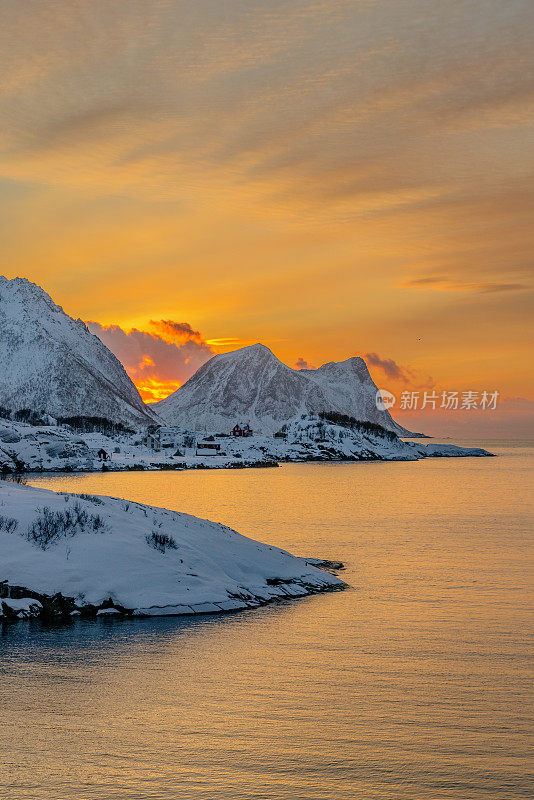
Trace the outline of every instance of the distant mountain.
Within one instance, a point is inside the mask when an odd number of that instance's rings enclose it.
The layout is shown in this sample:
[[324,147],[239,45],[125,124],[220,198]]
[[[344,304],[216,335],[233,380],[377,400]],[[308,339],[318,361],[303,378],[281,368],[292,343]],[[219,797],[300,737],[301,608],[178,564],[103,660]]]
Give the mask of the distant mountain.
[[56,417],[86,416],[101,417],[130,426],[146,425],[154,422],[154,415],[144,404],[137,390],[119,361],[96,335],[91,334],[82,320],[73,320],[57,305],[43,289],[23,278],[8,279],[0,275],[0,406],[13,410],[30,409]]
[[315,414],[321,412],[337,412],[364,421],[374,422],[395,433],[408,436],[410,432],[398,425],[387,412],[377,409],[375,399],[377,389],[362,358],[352,358],[340,363],[329,363],[316,370],[294,370],[280,362],[265,345],[256,344],[232,352],[216,355],[200,368],[186,383],[170,396],[151,406],[168,424],[192,430],[219,432],[229,432],[236,423],[249,424],[255,432],[269,434],[276,432],[285,424],[304,414]]

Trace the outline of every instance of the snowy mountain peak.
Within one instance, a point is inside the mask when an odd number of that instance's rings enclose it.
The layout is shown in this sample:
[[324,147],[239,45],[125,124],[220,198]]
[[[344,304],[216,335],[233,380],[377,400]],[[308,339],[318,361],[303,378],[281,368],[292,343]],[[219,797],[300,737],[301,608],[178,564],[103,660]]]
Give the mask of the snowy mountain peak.
[[12,279],[8,279],[4,276],[0,276],[0,296],[4,299],[11,298],[15,300],[30,302],[41,302],[45,304],[52,310],[56,312],[61,312],[62,308],[54,303],[52,299],[41,287],[25,278],[21,277],[16,277]]
[[229,355],[239,353],[243,354],[248,353],[252,353],[257,354],[266,353],[273,357],[275,357],[271,350],[265,345],[258,342],[251,345],[248,345],[238,350],[227,353],[224,355]]
[[255,343],[236,350],[214,356],[217,359],[244,363],[247,362],[259,362],[266,363],[270,361],[274,363],[282,364],[268,347],[260,343]]
[[0,362],[3,368],[0,377],[0,405],[12,411],[28,409],[49,414],[54,417],[86,416],[101,417],[128,425],[146,424],[154,421],[120,362],[97,337],[91,334],[82,320],[74,320],[63,311],[42,288],[24,278],[8,279],[0,275]]
[[189,429],[216,432],[229,432],[236,423],[249,425],[258,433],[273,434],[285,424],[303,415],[325,412],[337,412],[359,420],[377,423],[389,430],[405,435],[409,433],[395,422],[387,411],[380,411],[376,406],[376,387],[362,358],[352,357],[342,362],[330,362],[315,370],[295,370],[282,363],[268,347],[260,343],[215,356],[206,363],[176,392],[153,406],[154,410],[169,424]]
[[337,376],[346,375],[352,375],[357,377],[361,380],[371,380],[370,374],[364,359],[358,356],[353,356],[341,362],[329,362],[316,369],[307,369],[302,371],[311,376],[315,374]]

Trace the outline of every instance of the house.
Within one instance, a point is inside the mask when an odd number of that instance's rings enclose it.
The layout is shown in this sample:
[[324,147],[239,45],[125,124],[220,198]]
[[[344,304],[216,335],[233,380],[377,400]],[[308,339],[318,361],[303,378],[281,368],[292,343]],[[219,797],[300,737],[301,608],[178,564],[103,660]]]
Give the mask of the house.
[[233,437],[248,437],[253,435],[253,431],[247,423],[243,428],[237,422],[232,431]]
[[183,433],[177,428],[173,426],[163,426],[159,428],[159,436],[162,449],[163,448],[173,448],[182,443]]
[[161,441],[160,437],[159,430],[153,431],[148,431],[145,437],[143,438],[142,443],[151,450],[158,451],[161,449]]
[[183,433],[179,428],[169,426],[150,427],[141,442],[150,449],[158,452],[162,449],[173,449],[183,444]]
[[197,443],[196,455],[218,455],[221,448],[220,444],[213,441],[202,441]]
[[99,460],[105,461],[108,459],[108,455],[106,451],[102,448],[98,451],[97,456]]

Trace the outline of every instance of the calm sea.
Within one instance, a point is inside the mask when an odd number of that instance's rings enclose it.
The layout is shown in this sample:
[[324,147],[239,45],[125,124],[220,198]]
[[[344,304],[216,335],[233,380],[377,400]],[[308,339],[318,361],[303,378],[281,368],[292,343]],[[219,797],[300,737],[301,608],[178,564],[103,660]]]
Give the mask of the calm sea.
[[533,797],[529,736],[532,706],[529,637],[533,625],[527,587],[532,573],[532,520],[527,480],[532,474],[532,449],[518,443],[487,443],[499,459],[436,459],[413,463],[328,464],[290,465],[268,470],[169,472],[34,477],[30,483],[55,489],[107,494],[189,512],[225,523],[245,534],[304,555],[344,560],[349,590],[220,617],[78,622],[69,627],[43,628],[36,622],[6,627],[0,640],[0,695],[3,728],[0,737],[0,796],[20,800],[398,800],[500,800]]

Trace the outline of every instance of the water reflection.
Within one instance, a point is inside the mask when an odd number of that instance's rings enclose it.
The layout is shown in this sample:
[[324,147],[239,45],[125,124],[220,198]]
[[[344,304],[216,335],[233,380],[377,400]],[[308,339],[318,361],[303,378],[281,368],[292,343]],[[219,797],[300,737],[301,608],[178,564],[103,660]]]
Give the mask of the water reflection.
[[531,464],[528,452],[511,448],[498,459],[423,462],[418,464],[288,465],[278,470],[187,473],[113,474],[38,479],[34,482],[68,490],[107,493],[210,517],[298,553],[346,560],[350,591],[317,596],[227,616],[144,620],[77,621],[67,628],[45,628],[34,622],[14,626],[1,638],[2,670],[0,689],[5,728],[2,751],[4,792],[15,800],[114,800],[204,800],[348,800],[361,799],[492,800],[531,796],[528,750],[530,684],[528,579],[530,552],[526,478]]

